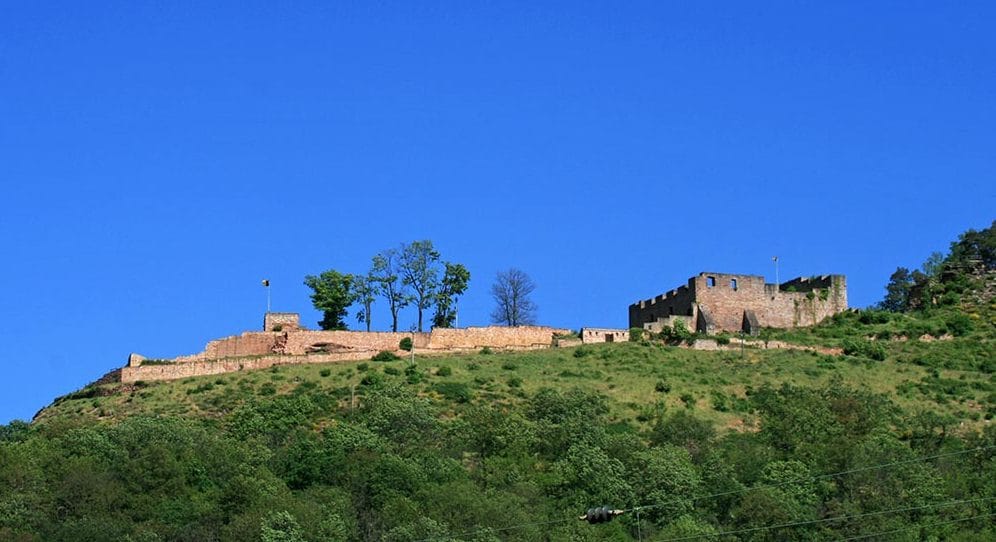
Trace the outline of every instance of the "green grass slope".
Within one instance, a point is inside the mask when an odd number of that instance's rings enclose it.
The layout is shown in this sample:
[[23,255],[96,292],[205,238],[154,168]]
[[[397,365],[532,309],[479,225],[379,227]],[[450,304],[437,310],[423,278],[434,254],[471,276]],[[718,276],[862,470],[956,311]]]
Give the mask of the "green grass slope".
[[[691,350],[649,341],[528,352],[464,355],[326,365],[297,365],[162,383],[93,385],[56,401],[31,424],[0,427],[0,540],[638,540],[670,540],[721,536],[725,540],[837,540],[849,537],[969,540],[992,539],[996,497],[996,433],[990,421],[994,413],[993,332],[988,305],[966,327],[957,306],[915,317],[868,311],[844,314],[814,329],[772,333],[767,338],[843,348],[848,354],[833,356],[801,350],[752,347],[715,352]],[[575,519],[586,508],[603,504],[620,508],[647,507],[601,526]]]

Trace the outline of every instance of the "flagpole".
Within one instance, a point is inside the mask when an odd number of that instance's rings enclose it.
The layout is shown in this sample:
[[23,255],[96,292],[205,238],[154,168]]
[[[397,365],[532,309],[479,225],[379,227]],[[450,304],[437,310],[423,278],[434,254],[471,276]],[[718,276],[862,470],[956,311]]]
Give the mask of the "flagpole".
[[779,274],[778,263],[778,256],[773,256],[772,259],[774,263],[775,267],[775,276],[776,294],[780,289]]

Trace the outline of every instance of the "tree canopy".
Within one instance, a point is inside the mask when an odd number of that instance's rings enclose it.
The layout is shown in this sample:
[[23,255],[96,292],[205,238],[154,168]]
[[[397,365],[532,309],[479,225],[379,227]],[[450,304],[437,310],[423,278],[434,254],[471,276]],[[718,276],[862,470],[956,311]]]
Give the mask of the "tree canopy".
[[417,331],[423,331],[423,311],[430,307],[436,296],[439,280],[438,264],[440,256],[439,252],[434,249],[433,244],[430,240],[421,240],[403,244],[399,252],[399,268],[401,272],[402,283],[411,290],[411,298],[417,310]]
[[433,326],[444,328],[453,327],[456,318],[457,300],[466,291],[470,278],[470,272],[461,264],[456,264],[445,262],[445,271],[438,290],[435,296],[435,313],[433,319]]
[[344,330],[348,328],[345,319],[348,313],[348,307],[353,304],[356,299],[356,293],[353,288],[354,282],[354,276],[350,274],[344,274],[334,270],[328,270],[317,276],[309,275],[305,277],[304,284],[312,289],[311,299],[315,308],[323,313],[323,317],[319,324],[322,330]]

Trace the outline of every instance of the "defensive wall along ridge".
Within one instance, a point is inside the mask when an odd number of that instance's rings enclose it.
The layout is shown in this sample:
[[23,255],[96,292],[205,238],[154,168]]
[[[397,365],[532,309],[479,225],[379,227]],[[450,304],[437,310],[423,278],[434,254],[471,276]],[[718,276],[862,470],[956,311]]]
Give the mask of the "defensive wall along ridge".
[[485,347],[497,350],[524,350],[550,348],[556,335],[571,333],[565,329],[537,326],[503,327],[436,328],[429,332],[415,332],[311,331],[301,329],[296,320],[283,314],[280,321],[266,317],[263,332],[247,332],[209,342],[201,353],[167,360],[149,360],[138,354],[131,355],[126,366],[121,369],[120,382],[168,380],[246,370],[262,369],[283,364],[328,363],[368,359],[379,351],[401,352],[399,345],[404,338],[410,338],[418,355],[427,355],[478,351]]

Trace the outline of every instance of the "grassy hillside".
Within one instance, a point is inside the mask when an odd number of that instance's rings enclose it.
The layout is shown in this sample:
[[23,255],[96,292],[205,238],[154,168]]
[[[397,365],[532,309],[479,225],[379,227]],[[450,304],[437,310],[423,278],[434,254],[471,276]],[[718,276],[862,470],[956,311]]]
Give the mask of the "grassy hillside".
[[[881,341],[888,354],[882,362],[859,355],[831,356],[802,350],[749,348],[718,352],[695,351],[654,342],[605,344],[535,352],[418,357],[413,368],[408,360],[322,365],[291,365],[263,371],[190,378],[181,381],[132,386],[107,385],[90,388],[59,401],[39,415],[39,421],[73,423],[89,420],[113,421],[136,415],[196,416],[216,420],[250,402],[281,394],[319,394],[335,399],[338,410],[348,408],[351,395],[358,405],[370,388],[397,385],[427,399],[451,416],[479,403],[516,404],[545,387],[561,390],[576,388],[606,396],[610,423],[626,423],[644,431],[661,413],[686,408],[725,429],[751,427],[757,422],[746,402],[749,392],[762,386],[788,384],[815,388],[835,381],[873,393],[890,395],[899,408],[908,412],[930,411],[956,420],[967,428],[977,428],[994,414],[996,385],[991,378],[992,344],[975,336],[936,341]],[[341,413],[336,410],[328,411],[330,419]]]
[[[843,313],[809,330],[767,330],[749,347],[715,352],[693,351],[666,343],[685,340],[679,331],[645,341],[520,353],[480,354],[326,365],[301,365],[160,383],[95,384],[57,400],[31,423],[0,426],[0,541],[188,541],[556,541],[993,540],[996,536],[996,379],[995,275],[976,272],[996,268],[996,231],[963,234],[944,264],[920,275],[897,272],[889,286],[891,312],[868,310]],[[602,505],[627,510],[615,521],[593,526],[576,519],[585,509]],[[837,356],[792,348],[762,349],[773,341],[843,350]]]
[[[638,540],[717,539],[731,540],[836,539],[892,533],[884,539],[991,540],[996,487],[992,326],[979,318],[969,326],[945,324],[957,310],[920,318],[869,311],[844,315],[813,330],[774,333],[772,338],[844,348],[851,354],[834,356],[793,349],[703,352],[648,341],[529,352],[417,358],[414,366],[407,360],[295,366],[162,383],[92,386],[58,400],[30,426],[15,424],[0,429],[0,540]],[[585,508],[604,504],[620,508],[647,507],[602,526],[574,520]],[[941,339],[895,338],[925,325]]]

